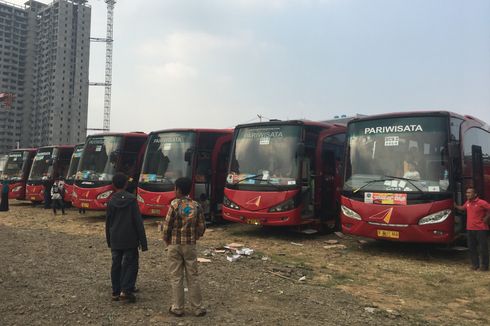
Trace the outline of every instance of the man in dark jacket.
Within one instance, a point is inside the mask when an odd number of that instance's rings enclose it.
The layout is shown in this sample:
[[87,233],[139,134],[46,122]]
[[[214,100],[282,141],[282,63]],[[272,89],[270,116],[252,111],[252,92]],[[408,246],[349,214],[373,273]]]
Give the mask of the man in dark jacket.
[[143,251],[148,250],[146,236],[143,222],[135,196],[125,190],[128,182],[127,176],[121,173],[117,173],[112,180],[115,191],[107,206],[106,229],[106,235],[107,243],[112,252],[112,266],[111,270],[112,290],[112,300],[116,301],[120,299],[130,302],[135,302],[136,298],[133,293],[138,269],[138,246]]

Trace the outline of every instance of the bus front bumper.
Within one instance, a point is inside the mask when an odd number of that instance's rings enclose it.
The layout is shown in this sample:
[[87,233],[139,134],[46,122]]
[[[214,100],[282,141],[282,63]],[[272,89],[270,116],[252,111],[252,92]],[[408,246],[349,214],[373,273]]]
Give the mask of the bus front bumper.
[[380,240],[396,241],[403,242],[432,243],[449,243],[454,240],[454,230],[450,227],[450,223],[441,223],[421,225],[405,225],[401,226],[385,225],[381,223],[373,223],[362,220],[360,221],[343,216],[341,217],[342,225],[342,232],[348,234]]

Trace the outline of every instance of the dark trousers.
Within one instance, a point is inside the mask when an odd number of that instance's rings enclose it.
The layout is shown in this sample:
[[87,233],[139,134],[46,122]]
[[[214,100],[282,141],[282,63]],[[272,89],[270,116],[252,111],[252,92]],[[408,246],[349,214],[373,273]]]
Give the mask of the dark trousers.
[[50,190],[45,190],[44,197],[44,207],[45,209],[49,209],[50,208],[52,203],[50,202],[52,201],[51,199]]
[[57,208],[61,208],[62,212],[62,214],[65,214],[64,205],[63,199],[52,199],[52,206],[54,214],[56,214],[57,210]]
[[[488,232],[487,230],[468,230],[468,246],[470,258],[472,263],[473,267],[477,268],[481,266],[483,268],[488,269],[489,265],[489,259],[488,240],[487,236]],[[481,265],[480,262],[480,257],[481,255]]]
[[8,193],[3,193],[1,194],[0,211],[8,211],[9,209],[9,202]]
[[125,293],[130,293],[133,291],[136,280],[138,269],[138,256],[139,256],[137,247],[132,249],[112,250],[112,265],[111,272],[112,288],[113,294],[119,294],[121,291]]

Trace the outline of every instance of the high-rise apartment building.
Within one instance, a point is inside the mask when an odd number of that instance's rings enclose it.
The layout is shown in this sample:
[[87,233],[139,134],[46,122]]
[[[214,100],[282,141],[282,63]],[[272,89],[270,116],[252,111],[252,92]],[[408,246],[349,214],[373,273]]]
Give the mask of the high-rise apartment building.
[[0,92],[14,92],[15,98],[10,109],[0,108],[0,153],[8,151],[18,145],[22,147],[39,146],[51,144],[74,144],[84,141],[86,136],[88,101],[88,84],[91,8],[87,6],[85,0],[59,0],[46,4],[31,0],[26,2],[23,8],[0,0]]

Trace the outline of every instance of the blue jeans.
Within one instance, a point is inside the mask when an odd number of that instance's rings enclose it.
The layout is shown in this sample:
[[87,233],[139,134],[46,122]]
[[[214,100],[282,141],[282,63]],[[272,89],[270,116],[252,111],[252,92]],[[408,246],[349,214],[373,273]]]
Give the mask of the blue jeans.
[[112,265],[111,272],[112,290],[113,294],[118,294],[121,292],[127,293],[131,293],[134,288],[135,283],[138,270],[138,256],[139,256],[137,248],[133,248],[129,249],[112,249]]

